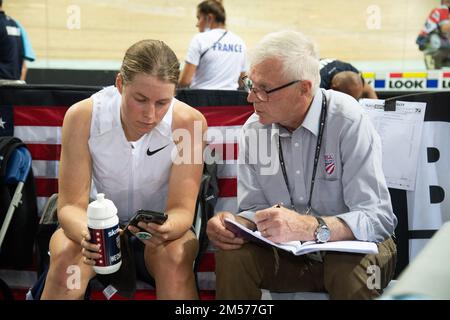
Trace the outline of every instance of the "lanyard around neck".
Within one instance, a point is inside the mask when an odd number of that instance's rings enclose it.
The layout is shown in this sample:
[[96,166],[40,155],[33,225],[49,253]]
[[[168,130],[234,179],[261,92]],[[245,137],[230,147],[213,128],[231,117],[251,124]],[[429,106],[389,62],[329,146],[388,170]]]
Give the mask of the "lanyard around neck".
[[[313,171],[311,179],[310,193],[306,211],[305,214],[309,214],[311,210],[311,205],[312,197],[315,181],[315,179],[320,152],[325,124],[326,119],[327,115],[327,101],[325,95],[322,90],[322,105],[320,117],[319,129],[316,148],[315,153]],[[285,165],[280,135],[278,139],[279,159],[285,183],[288,191],[291,204],[292,208],[296,211],[295,205],[292,197]]]

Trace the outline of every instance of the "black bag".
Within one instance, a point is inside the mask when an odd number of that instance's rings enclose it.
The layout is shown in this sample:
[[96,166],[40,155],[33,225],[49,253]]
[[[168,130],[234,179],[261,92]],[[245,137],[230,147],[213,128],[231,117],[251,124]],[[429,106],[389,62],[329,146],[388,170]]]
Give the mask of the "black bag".
[[[33,249],[35,236],[38,220],[36,195],[34,177],[31,167],[23,187],[22,192],[21,204],[16,208],[0,251],[0,267],[6,267],[16,269],[28,268],[32,264],[33,256]],[[10,185],[6,184],[5,179],[6,170],[8,161],[14,150],[19,147],[26,147],[24,143],[18,138],[10,136],[2,136],[0,139],[0,226],[2,225],[16,189],[16,185]]]

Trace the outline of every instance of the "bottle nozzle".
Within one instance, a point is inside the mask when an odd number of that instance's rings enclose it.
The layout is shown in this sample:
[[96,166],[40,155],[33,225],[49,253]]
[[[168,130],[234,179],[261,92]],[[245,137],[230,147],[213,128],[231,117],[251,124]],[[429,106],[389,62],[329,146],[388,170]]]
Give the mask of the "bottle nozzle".
[[98,193],[97,196],[97,201],[103,201],[105,198],[105,194],[103,193]]

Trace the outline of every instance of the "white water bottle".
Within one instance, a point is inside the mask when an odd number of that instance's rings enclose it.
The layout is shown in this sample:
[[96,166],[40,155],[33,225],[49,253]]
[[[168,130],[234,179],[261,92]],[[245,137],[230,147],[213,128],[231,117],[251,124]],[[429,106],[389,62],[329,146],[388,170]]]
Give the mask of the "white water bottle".
[[91,238],[90,242],[94,244],[100,244],[100,249],[99,254],[101,254],[101,258],[94,260],[95,262],[94,271],[99,274],[109,274],[118,271],[122,263],[120,245],[119,220],[117,214],[117,208],[111,200],[105,199],[105,195],[102,193],[97,193],[97,200],[90,203],[87,208],[88,226]]

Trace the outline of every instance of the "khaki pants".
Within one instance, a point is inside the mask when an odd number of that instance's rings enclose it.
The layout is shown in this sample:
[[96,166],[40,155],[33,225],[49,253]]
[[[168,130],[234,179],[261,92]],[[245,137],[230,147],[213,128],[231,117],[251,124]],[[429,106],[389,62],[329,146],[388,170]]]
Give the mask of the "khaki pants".
[[216,253],[216,299],[261,299],[261,288],[276,292],[296,292],[300,291],[319,292],[328,292],[331,299],[371,299],[379,297],[382,292],[394,275],[396,263],[396,247],[393,240],[390,238],[378,244],[379,254],[373,255],[355,254],[329,251],[325,255],[322,262],[313,261],[305,255],[297,256],[285,251],[268,246],[261,246],[249,243],[237,250],[221,250]]

